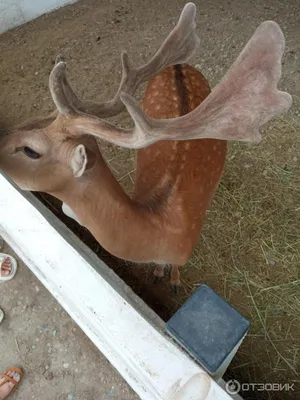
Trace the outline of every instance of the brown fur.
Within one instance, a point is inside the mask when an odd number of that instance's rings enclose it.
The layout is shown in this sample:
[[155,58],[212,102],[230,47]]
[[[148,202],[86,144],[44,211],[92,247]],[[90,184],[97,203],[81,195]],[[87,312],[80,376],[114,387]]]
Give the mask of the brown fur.
[[[174,247],[179,247],[185,261],[187,260],[193,247],[197,243],[205,214],[220,180],[224,166],[227,146],[227,142],[213,139],[205,139],[189,141],[162,141],[137,151],[137,172],[134,199],[143,204],[152,203],[151,210],[157,198],[155,213],[163,213],[162,226],[164,241],[169,241],[167,248],[176,253]],[[183,109],[189,112],[199,105],[210,92],[209,86],[203,75],[191,66],[185,65],[181,67],[181,74],[177,74],[178,67],[169,67],[150,82],[147,87],[143,103],[143,107],[147,115],[156,119],[179,117]],[[185,109],[182,104],[184,90],[186,91],[188,103]],[[175,79],[179,77],[183,80],[178,84]]]
[[[175,266],[172,271],[173,283],[179,284],[179,274],[176,266],[186,263],[194,246],[197,242],[207,208],[218,185],[223,170],[226,152],[226,142],[212,139],[206,139],[187,141],[161,141],[138,151],[137,158],[137,176],[134,196],[131,200],[123,191],[104,161],[96,143],[96,139],[90,136],[77,136],[64,127],[63,120],[59,118],[53,122],[53,115],[42,121],[37,121],[21,126],[2,139],[0,150],[0,166],[24,189],[44,191],[56,196],[70,207],[83,225],[87,227],[104,248],[118,257],[135,262],[154,262],[160,265],[170,264]],[[184,109],[191,111],[211,92],[206,81],[200,73],[191,66],[169,67],[149,82],[144,98],[143,107],[148,115],[157,119],[177,117],[181,115]],[[74,150],[79,143],[85,146],[88,160],[87,169],[79,179],[74,177],[70,168],[71,161]],[[23,153],[13,150],[23,145],[29,146],[44,154],[40,160],[30,160]],[[161,275],[163,270],[159,267],[156,271]]]

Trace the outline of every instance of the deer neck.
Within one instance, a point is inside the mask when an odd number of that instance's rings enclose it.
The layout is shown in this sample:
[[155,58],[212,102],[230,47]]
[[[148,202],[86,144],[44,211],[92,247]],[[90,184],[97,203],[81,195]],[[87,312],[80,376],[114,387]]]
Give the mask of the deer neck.
[[152,261],[151,259],[147,260],[147,253],[152,254],[154,249],[159,249],[160,243],[159,231],[160,223],[156,224],[154,220],[157,216],[152,213],[147,212],[146,208],[142,207],[128,196],[123,190],[107,166],[104,162],[103,165],[98,165],[90,172],[83,177],[75,180],[59,192],[51,193],[50,194],[60,199],[64,204],[64,210],[66,214],[76,220],[90,231],[103,248],[120,258],[137,262]]

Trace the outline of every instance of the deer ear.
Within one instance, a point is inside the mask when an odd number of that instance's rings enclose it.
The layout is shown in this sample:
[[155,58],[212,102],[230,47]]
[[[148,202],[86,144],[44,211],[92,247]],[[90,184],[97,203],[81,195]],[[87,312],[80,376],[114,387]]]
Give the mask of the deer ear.
[[71,165],[74,177],[81,177],[84,173],[85,172],[88,160],[86,151],[85,146],[81,144],[77,146],[73,152],[71,163]]

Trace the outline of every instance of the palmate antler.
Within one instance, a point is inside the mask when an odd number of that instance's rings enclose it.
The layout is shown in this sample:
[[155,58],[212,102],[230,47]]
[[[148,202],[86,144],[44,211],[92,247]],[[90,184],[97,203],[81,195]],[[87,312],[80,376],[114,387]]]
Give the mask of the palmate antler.
[[[281,76],[281,61],[285,45],[284,36],[279,26],[274,21],[266,21],[260,25],[240,55],[221,82],[199,106],[187,115],[175,119],[157,120],[147,117],[130,94],[124,92],[120,93],[120,99],[125,105],[135,124],[134,128],[130,130],[121,129],[98,118],[96,103],[82,102],[75,97],[76,101],[72,99],[73,92],[68,83],[65,74],[66,63],[60,62],[54,67],[50,79],[50,89],[55,103],[59,112],[67,118],[70,129],[77,134],[85,133],[93,135],[118,145],[130,148],[141,148],[160,140],[183,140],[205,138],[257,142],[261,139],[259,128],[275,116],[287,110],[292,105],[292,97],[287,93],[278,91],[277,84]],[[157,72],[163,68],[163,57],[161,49],[147,65]],[[178,25],[172,32],[162,47],[166,53],[168,47],[173,40],[168,41],[176,29],[179,35],[180,31],[180,20]],[[192,10],[192,5],[188,4],[185,8]]]
[[83,101],[78,98],[67,81],[64,73],[65,65],[62,55],[56,59],[56,65],[50,76],[50,88],[54,102],[61,113],[70,115],[74,115],[80,112],[93,115],[102,118],[107,118],[118,114],[126,108],[120,98],[121,91],[133,95],[140,84],[149,80],[167,67],[172,65],[186,62],[195,52],[200,42],[200,40],[195,31],[196,27],[195,19],[196,11],[196,6],[192,3],[187,3],[183,9],[178,22],[157,52],[148,63],[140,67],[134,67],[130,64],[127,53],[125,51],[121,53],[122,71],[122,77],[120,85],[116,94],[113,99],[106,102]]

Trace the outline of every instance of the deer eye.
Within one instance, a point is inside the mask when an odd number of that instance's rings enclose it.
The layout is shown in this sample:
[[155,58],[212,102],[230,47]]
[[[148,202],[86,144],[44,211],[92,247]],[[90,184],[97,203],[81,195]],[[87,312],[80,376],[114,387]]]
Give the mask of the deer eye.
[[30,148],[26,146],[26,147],[23,148],[23,153],[24,151],[25,155],[32,159],[38,159],[42,156],[41,155]]

